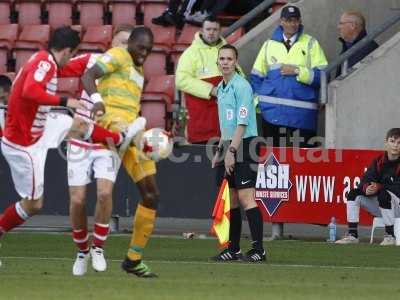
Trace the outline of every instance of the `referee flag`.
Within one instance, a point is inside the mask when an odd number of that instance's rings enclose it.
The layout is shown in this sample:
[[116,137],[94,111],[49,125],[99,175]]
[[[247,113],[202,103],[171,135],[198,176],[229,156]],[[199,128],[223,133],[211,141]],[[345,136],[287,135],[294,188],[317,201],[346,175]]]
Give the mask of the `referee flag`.
[[221,186],[218,196],[216,200],[212,215],[213,221],[211,231],[211,233],[215,234],[218,239],[219,243],[221,247],[225,247],[228,245],[229,241],[230,214],[230,198],[228,180],[224,179]]

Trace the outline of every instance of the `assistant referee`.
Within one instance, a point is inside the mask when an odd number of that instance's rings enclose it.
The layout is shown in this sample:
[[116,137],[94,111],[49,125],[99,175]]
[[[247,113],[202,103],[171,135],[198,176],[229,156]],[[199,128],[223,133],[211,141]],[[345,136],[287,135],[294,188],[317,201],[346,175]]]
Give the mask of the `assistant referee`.
[[[216,167],[223,157],[223,164],[217,167],[225,168],[226,177],[229,183],[231,198],[229,246],[219,254],[212,258],[216,261],[231,261],[244,260],[250,262],[261,262],[266,260],[266,253],[262,245],[263,231],[263,222],[261,213],[258,208],[254,197],[257,172],[257,165],[258,151],[254,140],[257,135],[256,115],[251,85],[245,79],[236,72],[238,52],[234,46],[227,44],[219,49],[217,64],[221,72],[223,79],[217,88],[217,98],[221,139],[216,153],[212,162],[212,168]],[[246,214],[250,229],[252,240],[252,247],[244,256],[240,249],[240,241],[242,221],[240,206],[242,206]]]

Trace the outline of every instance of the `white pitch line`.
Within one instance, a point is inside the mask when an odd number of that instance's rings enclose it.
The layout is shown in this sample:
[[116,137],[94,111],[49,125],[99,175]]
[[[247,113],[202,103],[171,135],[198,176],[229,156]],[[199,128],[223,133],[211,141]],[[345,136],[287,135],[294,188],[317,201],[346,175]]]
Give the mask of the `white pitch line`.
[[[223,262],[219,263],[215,262],[199,261],[179,261],[157,260],[145,260],[150,263],[171,264],[203,265],[225,265],[246,266],[253,265],[262,266],[294,268],[310,268],[333,269],[341,269],[364,270],[371,270],[394,271],[400,271],[400,268],[392,267],[379,267],[357,266],[345,266],[323,265],[296,264],[283,264],[257,263],[253,264],[249,263],[241,263],[239,262],[235,263]],[[10,256],[9,256],[7,257],[0,257],[0,259],[7,260],[7,259],[14,260],[33,260],[56,261],[74,261],[74,258],[59,258],[37,257]],[[111,259],[107,260],[111,262],[117,262],[119,263],[123,260]]]

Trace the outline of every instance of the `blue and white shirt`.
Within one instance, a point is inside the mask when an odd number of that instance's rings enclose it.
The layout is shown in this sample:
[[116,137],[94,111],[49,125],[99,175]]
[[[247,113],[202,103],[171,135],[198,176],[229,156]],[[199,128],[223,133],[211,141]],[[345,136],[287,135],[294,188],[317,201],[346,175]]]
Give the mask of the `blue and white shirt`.
[[238,125],[246,125],[246,129],[243,138],[253,137],[258,135],[257,130],[256,114],[254,102],[254,98],[251,85],[241,76],[236,73],[225,86],[223,81],[220,82],[217,88],[217,98],[220,128],[222,140],[232,140],[233,136]]

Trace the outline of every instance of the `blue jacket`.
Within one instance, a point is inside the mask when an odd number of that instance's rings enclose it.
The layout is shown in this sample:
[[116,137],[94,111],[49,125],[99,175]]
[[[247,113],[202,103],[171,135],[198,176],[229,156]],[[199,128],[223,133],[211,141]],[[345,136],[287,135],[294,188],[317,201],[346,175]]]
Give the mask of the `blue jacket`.
[[[317,105],[320,82],[320,70],[326,66],[327,62],[324,53],[317,40],[303,32],[303,28],[301,25],[294,42],[289,51],[285,48],[283,37],[283,28],[279,25],[274,32],[271,39],[265,42],[260,51],[253,66],[250,79],[254,92],[258,97],[260,110],[264,119],[269,122],[276,125],[297,128],[306,129],[315,131],[317,125],[318,105]],[[292,65],[297,67],[298,75],[283,76],[280,71],[282,64]]]

